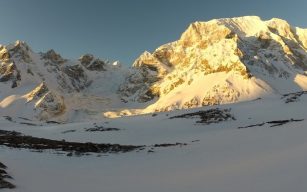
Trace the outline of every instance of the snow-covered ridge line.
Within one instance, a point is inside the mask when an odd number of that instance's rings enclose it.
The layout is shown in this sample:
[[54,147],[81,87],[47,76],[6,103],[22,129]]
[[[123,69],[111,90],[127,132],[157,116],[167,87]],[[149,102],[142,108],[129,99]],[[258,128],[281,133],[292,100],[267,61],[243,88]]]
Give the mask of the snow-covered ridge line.
[[43,53],[34,53],[25,42],[18,41],[14,44],[6,46],[0,46],[0,89],[0,114],[5,115],[12,115],[37,120],[78,121],[108,117],[156,112],[223,104],[251,100],[261,97],[273,97],[292,92],[307,90],[307,30],[291,26],[286,21],[275,18],[265,21],[256,16],[217,19],[206,22],[193,22],[177,41],[166,44],[156,49],[153,53],[145,52],[134,62],[131,69],[126,69],[117,62],[111,63],[99,59],[90,54],[85,55],[76,60],[66,60],[53,50]]
[[2,116],[6,115],[31,119],[42,120],[73,121],[75,118],[81,121],[102,111],[108,107],[112,107],[120,103],[120,99],[117,95],[117,88],[124,80],[125,75],[128,71],[118,61],[113,63],[97,58],[90,54],[86,54],[82,56],[77,60],[70,60],[62,58],[60,54],[56,53],[54,50],[50,50],[45,53],[35,53],[24,41],[16,41],[16,43],[5,46],[0,46],[0,107],[0,112]]

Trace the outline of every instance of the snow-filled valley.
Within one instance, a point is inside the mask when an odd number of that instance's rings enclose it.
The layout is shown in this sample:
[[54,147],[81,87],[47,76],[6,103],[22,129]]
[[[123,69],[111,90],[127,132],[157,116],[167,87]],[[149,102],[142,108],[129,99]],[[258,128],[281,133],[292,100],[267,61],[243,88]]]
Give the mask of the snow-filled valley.
[[291,26],[285,21],[276,18],[266,21],[254,16],[222,19],[192,23],[177,41],[163,45],[151,53],[146,51],[136,59],[131,69],[117,62],[111,62],[86,54],[75,60],[64,59],[53,50],[42,53],[36,53],[23,41],[0,47],[0,187],[4,192],[52,192],[56,191],[71,192],[117,192],[121,191],[130,192],[188,192],[220,192],[261,191],[274,192],[305,191],[307,187],[305,180],[307,173],[307,156],[305,152],[307,148],[307,34],[306,29]]
[[[199,117],[170,119],[171,117],[211,109],[204,108],[147,115],[114,119],[105,119],[100,121],[59,125],[29,126],[1,119],[1,129],[18,131],[28,135],[59,140],[84,142],[105,143],[116,143],[126,145],[146,145],[145,149],[122,153],[91,153],[87,155],[76,155],[68,156],[60,151],[48,150],[37,152],[26,149],[20,149],[1,147],[0,159],[8,168],[8,172],[15,180],[9,180],[18,187],[12,191],[28,192],[71,191],[77,192],[88,191],[204,191],[288,191],[292,190],[303,191],[307,187],[305,182],[307,157],[305,152],[307,147],[306,111],[307,95],[302,95],[298,101],[287,103],[282,98],[272,98],[219,106],[219,109],[227,109],[234,118],[210,124],[198,123]],[[88,128],[94,127],[94,123],[100,126],[118,128],[118,131],[84,131]],[[282,125],[266,123],[272,121],[292,119],[304,121],[290,122]],[[186,144],[166,147],[155,147],[154,144],[167,144],[179,143]],[[266,124],[252,127],[238,128],[262,123]]]

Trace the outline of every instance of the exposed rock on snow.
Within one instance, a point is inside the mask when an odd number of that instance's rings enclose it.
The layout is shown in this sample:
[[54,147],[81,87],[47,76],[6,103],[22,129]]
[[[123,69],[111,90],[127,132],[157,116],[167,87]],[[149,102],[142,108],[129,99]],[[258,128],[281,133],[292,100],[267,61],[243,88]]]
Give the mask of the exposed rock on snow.
[[34,89],[28,94],[27,94],[26,98],[27,96],[27,102],[31,102],[32,100],[42,98],[44,94],[45,94],[49,91],[48,88],[44,82],[42,82],[39,86]]
[[235,117],[231,114],[230,113],[230,109],[223,109],[223,110],[216,108],[217,109],[212,109],[205,111],[200,111],[192,113],[188,113],[181,115],[170,117],[170,119],[181,118],[199,118],[201,119],[195,122],[197,123],[202,123],[206,124],[217,123],[223,121],[231,120],[235,120]]
[[[8,131],[0,130],[0,145],[14,148],[23,149],[29,149],[37,151],[50,150],[55,150],[59,151],[68,152],[67,156],[72,156],[73,153],[79,155],[83,155],[87,153],[123,153],[132,151],[145,147],[143,146],[126,145],[112,144],[90,143],[71,142],[54,140],[41,138],[29,136],[22,135],[21,133]],[[1,167],[0,170],[0,189],[2,184],[1,175]]]
[[0,189],[11,189],[15,188],[15,185],[14,185],[8,181],[7,180],[7,179],[11,179],[13,178],[9,175],[8,174],[6,170],[7,168],[5,164],[4,166],[4,164],[0,162]]
[[80,65],[74,65],[72,66],[68,66],[64,67],[63,71],[69,78],[73,87],[75,88],[75,90],[79,91],[83,89],[88,86],[89,86],[90,82],[88,82],[87,77],[83,69]]
[[87,54],[82,56],[79,58],[79,62],[80,61],[82,65],[87,66],[93,61],[94,57],[92,54]]
[[289,123],[296,122],[300,122],[305,120],[303,119],[294,119],[292,118],[288,120],[277,120],[271,121],[255,124],[250,125],[246,126],[238,127],[238,129],[242,129],[256,127],[264,126],[265,124],[269,124],[271,128],[272,127],[281,126]]
[[79,60],[84,67],[89,70],[94,71],[105,71],[105,68],[104,68],[106,64],[105,62],[99,59],[95,59],[93,55],[89,54],[88,54],[81,56],[79,59]]
[[63,59],[60,54],[57,53],[52,49],[48,51],[47,52],[42,54],[42,58],[46,60],[50,60],[53,63],[61,64],[65,62],[66,60]]
[[64,113],[66,106],[65,108],[64,98],[52,92],[47,92],[35,105],[35,109],[39,109],[39,113],[38,118],[41,120],[47,120],[55,116],[56,116],[60,115]]
[[302,95],[307,94],[307,91],[302,91],[298,92],[285,94],[282,96],[282,99],[286,100],[285,101],[285,103],[290,103],[299,101],[299,99]]
[[32,62],[31,54],[30,54],[32,51],[28,45],[23,41],[16,41],[14,45],[12,45],[8,46],[8,50],[10,57],[10,58],[14,58],[19,60],[23,62],[30,63]]

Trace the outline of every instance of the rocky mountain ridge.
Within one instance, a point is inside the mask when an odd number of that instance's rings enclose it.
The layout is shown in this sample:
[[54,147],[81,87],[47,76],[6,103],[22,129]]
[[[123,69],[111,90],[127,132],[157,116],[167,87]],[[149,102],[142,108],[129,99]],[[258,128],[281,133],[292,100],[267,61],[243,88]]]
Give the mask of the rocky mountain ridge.
[[79,121],[83,119],[100,118],[104,115],[108,117],[173,110],[178,109],[224,104],[256,99],[260,97],[279,96],[283,94],[307,89],[307,30],[290,26],[286,21],[274,18],[265,22],[256,16],[247,16],[245,17],[217,19],[206,22],[193,22],[178,40],[161,46],[152,53],[146,51],[138,57],[130,69],[126,68],[117,62],[112,63],[96,58],[90,54],[85,54],[77,60],[69,60],[63,58],[53,50],[42,53],[36,53],[24,42],[18,41],[14,44],[0,47],[0,91],[0,112],[4,115],[14,115],[38,120]]
[[120,102],[118,98],[113,98],[112,102],[107,100],[112,98],[116,93],[118,84],[122,82],[123,76],[126,72],[118,62],[112,63],[96,58],[90,54],[86,54],[74,61],[65,59],[53,50],[50,50],[45,53],[34,53],[31,49],[25,42],[20,41],[16,41],[16,43],[0,47],[0,74],[1,90],[0,94],[1,98],[0,102],[1,110],[1,114],[25,117],[30,119],[47,120],[55,118],[61,121],[66,121],[81,113],[90,113],[92,108],[95,112],[100,108],[106,108],[106,105],[112,105],[112,103]]

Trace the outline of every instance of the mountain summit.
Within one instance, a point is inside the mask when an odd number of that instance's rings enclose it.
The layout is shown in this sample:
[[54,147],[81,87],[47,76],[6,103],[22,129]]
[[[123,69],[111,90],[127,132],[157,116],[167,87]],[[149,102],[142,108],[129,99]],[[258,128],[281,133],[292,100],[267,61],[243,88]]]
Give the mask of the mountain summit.
[[206,22],[193,22],[177,41],[163,45],[151,53],[146,51],[136,59],[131,69],[126,69],[117,63],[112,63],[96,58],[90,54],[85,54],[77,60],[66,60],[53,50],[42,53],[34,53],[25,42],[18,41],[14,44],[0,47],[0,108],[1,115],[14,115],[31,119],[46,120],[72,121],[90,118],[101,118],[103,112],[107,117],[188,108],[251,100],[261,97],[274,96],[307,89],[307,30],[290,26],[286,21],[274,18],[265,22],[256,16],[247,16],[245,17],[217,19]]
[[[268,21],[262,21],[258,16],[248,16],[235,18],[217,19],[206,22],[196,22],[191,24],[178,41],[166,44],[156,49],[153,53],[145,52],[136,60],[133,66],[136,71],[128,80],[126,85],[122,86],[120,90],[125,90],[127,98],[143,102],[156,99],[154,103],[145,109],[145,112],[170,110],[220,104],[254,99],[268,95],[273,95],[307,89],[307,78],[306,74],[307,64],[307,30],[290,26],[286,21],[274,18]],[[141,80],[136,81],[135,76],[140,76]],[[134,95],[137,89],[138,94]]]

